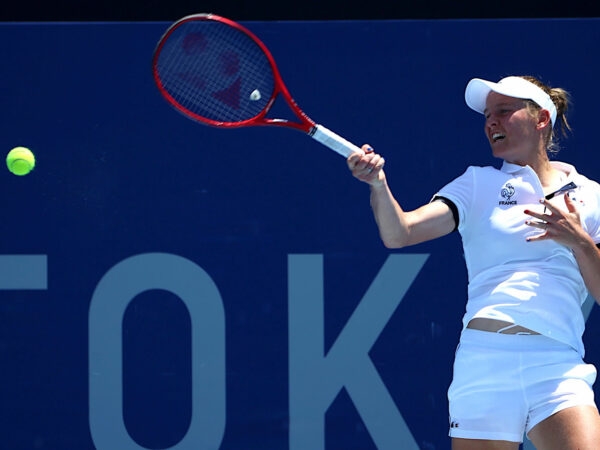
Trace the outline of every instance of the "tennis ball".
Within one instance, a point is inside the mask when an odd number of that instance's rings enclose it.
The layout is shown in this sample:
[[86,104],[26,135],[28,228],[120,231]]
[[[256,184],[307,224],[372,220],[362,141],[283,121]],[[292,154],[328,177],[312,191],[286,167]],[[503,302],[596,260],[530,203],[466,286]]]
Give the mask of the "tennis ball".
[[250,100],[255,101],[257,101],[261,99],[261,94],[259,90],[257,89],[255,89],[250,95]]
[[35,156],[28,148],[22,147],[15,147],[7,154],[6,161],[8,169],[13,174],[20,176],[27,175],[35,167]]

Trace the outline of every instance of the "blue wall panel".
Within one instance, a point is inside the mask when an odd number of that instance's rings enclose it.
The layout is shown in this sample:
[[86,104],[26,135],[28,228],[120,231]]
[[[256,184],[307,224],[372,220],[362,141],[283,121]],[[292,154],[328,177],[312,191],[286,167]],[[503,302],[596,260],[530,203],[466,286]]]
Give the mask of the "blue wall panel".
[[[5,268],[0,275],[1,449],[229,449],[292,450],[397,448],[448,449],[446,392],[465,303],[466,274],[458,235],[400,251],[388,251],[380,244],[368,204],[368,188],[350,177],[343,158],[296,131],[259,128],[224,131],[201,126],[174,112],[157,93],[149,70],[152,52],[167,23],[7,24],[0,24],[2,46],[0,148],[28,145],[39,159],[35,171],[24,178],[0,173],[3,204],[1,266],[23,265],[29,275],[20,287],[11,284],[15,272]],[[469,165],[495,164],[484,136],[482,118],[464,105],[463,90],[472,76],[497,79],[509,74],[533,74],[570,91],[575,99],[571,119],[575,134],[564,142],[560,157],[594,179],[600,179],[600,155],[596,150],[596,124],[599,22],[591,20],[256,22],[246,24],[269,46],[295,99],[312,118],[358,144],[369,142],[386,157],[389,182],[405,209],[416,208]],[[600,363],[600,326],[596,309],[591,312],[585,337],[589,362]]]

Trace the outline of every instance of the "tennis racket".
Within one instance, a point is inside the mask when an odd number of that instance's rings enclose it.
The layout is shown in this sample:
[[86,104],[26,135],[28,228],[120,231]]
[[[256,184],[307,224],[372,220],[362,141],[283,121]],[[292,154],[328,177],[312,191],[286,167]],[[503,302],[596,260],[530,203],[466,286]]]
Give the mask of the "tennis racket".
[[[152,66],[154,80],[161,94],[174,108],[188,117],[203,124],[223,128],[231,128],[264,125],[286,127],[304,132],[316,140],[345,157],[355,152],[364,153],[361,149],[323,126],[316,123],[301,110],[290,94],[281,77],[273,57],[265,45],[250,31],[234,21],[212,14],[197,14],[183,17],[169,27],[159,41],[154,52]],[[266,117],[278,96],[284,99],[298,121]]]

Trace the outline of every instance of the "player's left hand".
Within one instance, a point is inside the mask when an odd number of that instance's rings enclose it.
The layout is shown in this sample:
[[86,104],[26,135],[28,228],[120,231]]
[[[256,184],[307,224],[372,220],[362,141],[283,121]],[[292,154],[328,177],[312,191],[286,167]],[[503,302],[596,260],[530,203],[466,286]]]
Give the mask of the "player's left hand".
[[527,237],[528,242],[552,239],[570,248],[574,247],[581,241],[581,237],[585,232],[582,227],[579,213],[573,200],[566,193],[563,197],[565,202],[566,210],[557,207],[545,198],[539,201],[545,208],[545,213],[537,213],[528,209],[523,212],[538,220],[526,220],[526,225],[542,230],[544,232],[535,236]]

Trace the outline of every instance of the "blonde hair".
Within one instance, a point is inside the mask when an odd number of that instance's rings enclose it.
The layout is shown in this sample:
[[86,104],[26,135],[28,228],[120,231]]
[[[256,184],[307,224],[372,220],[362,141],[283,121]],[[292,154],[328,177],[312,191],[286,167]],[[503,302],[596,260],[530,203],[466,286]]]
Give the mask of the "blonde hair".
[[[570,94],[565,90],[561,88],[551,88],[535,77],[531,76],[522,76],[520,77],[536,85],[549,95],[555,106],[557,111],[557,115],[556,122],[547,135],[546,147],[549,154],[556,154],[560,149],[558,142],[559,138],[557,130],[560,129],[562,136],[567,138],[568,132],[572,131],[567,119],[566,114],[570,103]],[[541,107],[532,101],[528,101],[528,105],[535,110],[539,110]]]

